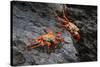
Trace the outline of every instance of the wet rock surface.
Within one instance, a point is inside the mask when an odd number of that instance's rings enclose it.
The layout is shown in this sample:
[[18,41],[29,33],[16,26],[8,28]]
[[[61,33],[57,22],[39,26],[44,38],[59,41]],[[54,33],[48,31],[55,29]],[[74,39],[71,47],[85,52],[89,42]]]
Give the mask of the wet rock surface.
[[[63,29],[56,26],[56,22],[58,22],[55,20],[54,11],[57,10],[62,10],[62,4],[53,4],[39,3],[21,2],[12,2],[12,13],[13,33],[12,37],[13,36],[12,40],[13,44],[10,46],[12,46],[13,54],[12,58],[13,60],[13,64],[11,65],[32,65],[49,64],[66,63],[72,62],[89,61],[96,61],[97,59],[97,16],[96,12],[97,8],[92,6],[81,6],[79,7],[75,5],[66,5],[68,6],[69,16],[68,16],[73,22],[74,23],[80,28],[80,32],[81,38],[80,42],[76,43],[74,42],[72,37],[70,33],[67,31]],[[56,50],[50,54],[47,53],[47,48],[41,48],[41,47],[34,49],[27,49],[26,46],[30,44],[29,39],[35,38],[40,35],[42,34],[46,34],[45,33],[44,29],[46,28],[50,28],[53,32],[62,31],[62,37],[69,43],[67,44],[61,44],[62,48],[58,49],[54,49]],[[90,11],[92,12],[87,12]],[[31,33],[34,32],[33,34]]]

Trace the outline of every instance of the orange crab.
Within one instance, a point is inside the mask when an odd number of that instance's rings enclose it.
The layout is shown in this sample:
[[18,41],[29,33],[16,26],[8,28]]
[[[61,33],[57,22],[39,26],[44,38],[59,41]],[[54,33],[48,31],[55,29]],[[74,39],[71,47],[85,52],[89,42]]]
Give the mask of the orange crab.
[[60,26],[61,26],[70,32],[73,37],[76,41],[79,41],[80,39],[79,28],[66,17],[64,13],[64,9],[63,12],[63,17],[60,17],[59,14],[58,16],[56,12],[56,19],[58,23],[56,24]]
[[56,48],[58,43],[65,42],[63,43],[68,43],[61,37],[61,33],[60,32],[56,32],[55,34],[52,32],[48,32],[48,33],[37,37],[37,38],[31,40],[35,43],[36,43],[36,45],[32,44],[31,44],[26,47],[33,48],[39,47],[42,46],[46,46],[49,50],[51,45],[54,46],[54,48]]

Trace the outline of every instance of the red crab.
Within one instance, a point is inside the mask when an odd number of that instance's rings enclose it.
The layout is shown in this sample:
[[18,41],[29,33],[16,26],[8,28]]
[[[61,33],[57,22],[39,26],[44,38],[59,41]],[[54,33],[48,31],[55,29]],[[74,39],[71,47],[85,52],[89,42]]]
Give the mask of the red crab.
[[52,32],[48,32],[47,34],[41,35],[34,39],[31,40],[35,43],[36,43],[36,45],[32,44],[31,44],[26,47],[33,48],[39,47],[42,46],[46,46],[49,50],[51,45],[54,46],[54,48],[56,48],[58,43],[65,42],[63,43],[68,43],[62,38],[61,37],[61,33],[60,32],[56,32],[55,34]]
[[79,28],[73,23],[65,16],[64,11],[61,13],[63,13],[63,17],[62,17],[58,15],[57,16],[57,12],[56,15],[57,25],[58,25],[69,31],[75,40],[78,41],[80,40]]

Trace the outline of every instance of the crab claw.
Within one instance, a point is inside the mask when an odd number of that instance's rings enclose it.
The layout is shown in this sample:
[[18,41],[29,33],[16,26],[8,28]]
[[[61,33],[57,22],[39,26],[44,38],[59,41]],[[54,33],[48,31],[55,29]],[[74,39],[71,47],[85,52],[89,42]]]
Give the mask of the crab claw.
[[80,40],[80,35],[78,34],[74,36],[74,38],[78,43]]

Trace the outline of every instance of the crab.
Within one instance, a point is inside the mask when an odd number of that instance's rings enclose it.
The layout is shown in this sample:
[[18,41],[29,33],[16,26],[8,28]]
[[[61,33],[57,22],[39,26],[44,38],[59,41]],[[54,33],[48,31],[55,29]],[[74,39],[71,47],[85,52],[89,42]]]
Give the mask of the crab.
[[65,41],[64,38],[61,37],[61,33],[59,32],[54,33],[50,31],[51,32],[47,32],[46,34],[38,36],[38,37],[32,39],[32,40],[34,43],[35,44],[31,44],[26,47],[31,48],[33,49],[41,46],[46,46],[48,50],[50,50],[50,46],[54,46],[52,47],[57,48],[57,46],[58,44],[63,42],[64,43],[69,43]]
[[71,22],[65,14],[64,9],[62,12],[62,17],[58,15],[57,14],[56,12],[56,17],[57,25],[62,27],[70,32],[74,39],[78,42],[80,39],[79,29],[75,24]]

